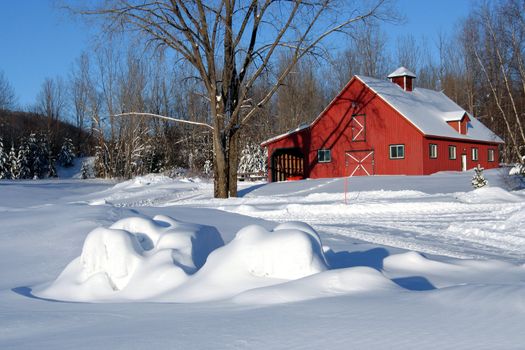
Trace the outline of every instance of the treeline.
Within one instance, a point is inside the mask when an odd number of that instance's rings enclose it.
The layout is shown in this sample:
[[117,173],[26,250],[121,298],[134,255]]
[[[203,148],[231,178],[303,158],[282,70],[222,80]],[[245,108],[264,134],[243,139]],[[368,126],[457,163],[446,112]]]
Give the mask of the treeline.
[[74,148],[71,139],[65,139],[58,153],[54,153],[51,148],[48,135],[44,133],[38,134],[31,133],[29,136],[18,140],[18,147],[12,142],[10,148],[5,146],[3,139],[0,136],[0,179],[39,179],[51,177],[57,177],[57,172],[56,167],[57,163],[64,167],[72,167],[75,156]]
[[[451,35],[440,34],[433,38],[419,38],[411,35],[390,39],[379,25],[372,22],[356,25],[351,36],[341,36],[332,47],[324,47],[299,62],[285,80],[272,100],[259,110],[248,127],[242,129],[239,157],[243,156],[253,164],[261,163],[246,154],[259,152],[255,145],[268,138],[313,120],[355,73],[382,78],[399,66],[405,66],[417,74],[416,86],[442,91],[493,130],[506,141],[503,151],[503,162],[518,162],[525,153],[524,113],[525,109],[525,0],[502,0],[493,2],[474,4],[469,15],[455,26]],[[95,169],[97,176],[130,178],[135,175],[181,168],[197,173],[212,173],[213,145],[210,130],[198,123],[211,124],[209,105],[202,83],[182,59],[129,42],[106,40],[89,53],[82,54],[75,62],[68,76],[46,80],[31,111],[40,115],[49,133],[55,154],[64,137],[54,122],[69,119],[77,129],[77,133],[69,134],[78,153],[96,156]],[[257,102],[290,60],[286,55],[280,55],[251,89],[252,100]],[[166,116],[184,122],[155,118],[138,112]],[[1,133],[6,144],[12,142],[2,126]],[[32,130],[22,126],[20,132],[27,136]]]

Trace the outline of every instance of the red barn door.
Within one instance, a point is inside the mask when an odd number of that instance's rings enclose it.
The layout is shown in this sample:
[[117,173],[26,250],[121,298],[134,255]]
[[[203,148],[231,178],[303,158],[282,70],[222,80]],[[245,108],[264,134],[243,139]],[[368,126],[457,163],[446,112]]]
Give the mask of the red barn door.
[[353,176],[367,176],[374,175],[374,152],[373,148],[368,150],[345,151],[346,176],[352,177]]

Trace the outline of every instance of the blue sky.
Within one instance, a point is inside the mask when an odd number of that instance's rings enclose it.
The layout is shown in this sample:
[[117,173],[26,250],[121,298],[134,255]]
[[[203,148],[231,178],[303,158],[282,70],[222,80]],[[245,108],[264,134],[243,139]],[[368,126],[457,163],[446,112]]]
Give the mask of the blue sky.
[[[45,77],[67,76],[74,61],[84,49],[88,51],[93,30],[77,19],[73,19],[63,11],[54,6],[54,0],[0,0],[0,70],[3,70],[18,96],[19,104],[24,107],[33,103]],[[402,25],[387,25],[384,29],[393,41],[397,35],[411,33],[417,38],[423,36],[429,40],[435,41],[438,31],[448,32],[453,30],[459,19],[467,15],[471,0],[397,0],[398,8],[408,21]]]

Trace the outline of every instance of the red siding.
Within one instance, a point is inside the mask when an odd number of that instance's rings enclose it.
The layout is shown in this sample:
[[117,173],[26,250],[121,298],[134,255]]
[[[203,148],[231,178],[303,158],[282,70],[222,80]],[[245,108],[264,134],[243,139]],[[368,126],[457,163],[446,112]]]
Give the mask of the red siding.
[[[475,167],[479,164],[486,169],[497,168],[499,164],[499,157],[498,144],[486,144],[451,140],[434,138],[425,138],[423,144],[423,148],[425,151],[423,154],[424,174],[431,174],[440,171],[445,171],[449,170],[454,171],[461,171],[461,154],[467,154],[467,170]],[[431,160],[429,150],[431,144],[436,144],[438,148],[438,157]],[[454,160],[449,159],[448,146],[456,146],[456,159]],[[488,149],[494,149],[494,161],[489,163],[488,159]],[[476,161],[472,160],[472,148],[478,148],[478,160]]]

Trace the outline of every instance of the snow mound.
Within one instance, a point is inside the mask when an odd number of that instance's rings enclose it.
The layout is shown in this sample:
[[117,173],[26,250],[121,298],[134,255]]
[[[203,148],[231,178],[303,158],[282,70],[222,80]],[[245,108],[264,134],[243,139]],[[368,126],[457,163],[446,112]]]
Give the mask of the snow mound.
[[437,271],[442,271],[455,272],[461,269],[457,266],[443,262],[428,259],[421,254],[413,251],[410,251],[405,253],[397,254],[386,257],[383,261],[385,271],[392,270],[418,271],[424,271],[428,272]]
[[99,227],[90,232],[85,240],[81,256],[71,262],[57,279],[48,288],[32,290],[35,295],[46,298],[73,301],[93,301],[139,299],[149,298],[174,288],[186,281],[190,275],[203,265],[209,253],[224,243],[216,229],[212,227],[180,222],[169,217],[160,215],[151,219],[135,217],[120,220],[108,228]]
[[167,184],[172,184],[175,180],[167,176],[158,174],[148,174],[143,176],[139,176],[127,181],[125,181],[115,185],[113,188],[118,189],[135,188],[148,186],[152,185]]
[[523,200],[521,198],[499,187],[490,187],[486,186],[481,188],[476,189],[470,192],[462,193],[457,193],[456,197],[460,202],[467,203],[501,203],[516,202],[520,202]]
[[328,270],[328,265],[324,256],[320,239],[316,232],[309,225],[302,223],[285,223],[270,231],[258,225],[249,225],[240,230],[231,242],[210,254],[205,265],[187,282],[172,293],[165,296],[162,300],[182,302],[192,302],[230,298],[240,293],[251,289],[278,284],[316,274]]
[[401,289],[394,283],[377,270],[369,267],[353,267],[344,269],[330,270],[283,284],[255,289],[242,293],[232,299],[232,301],[243,304],[272,304],[294,302],[350,294],[368,292],[377,292],[395,290]]

